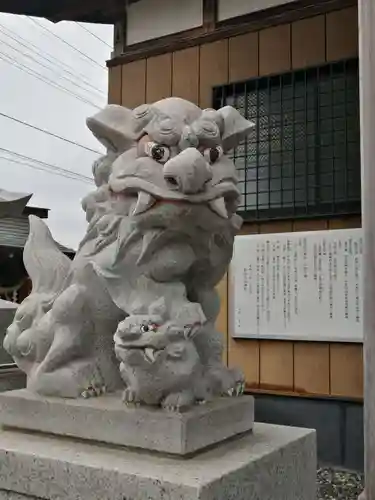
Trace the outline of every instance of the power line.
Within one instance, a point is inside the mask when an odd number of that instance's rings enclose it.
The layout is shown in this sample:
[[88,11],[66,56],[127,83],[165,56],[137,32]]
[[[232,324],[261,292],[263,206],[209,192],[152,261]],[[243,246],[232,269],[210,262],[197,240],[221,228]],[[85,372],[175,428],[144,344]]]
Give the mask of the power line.
[[[95,92],[99,95],[104,97],[106,95],[104,91],[100,91],[87,80],[84,78],[80,77],[74,72],[74,68],[70,67],[55,57],[41,50],[33,44],[27,40],[21,37],[16,33],[10,30],[0,23],[0,33],[14,41],[18,44],[26,48],[30,51],[34,52],[37,56],[51,64],[55,66],[61,66],[61,70],[65,72],[70,75],[78,81],[82,81],[83,84],[92,89],[92,90],[82,87],[82,89],[86,91]],[[37,61],[38,64],[42,65],[52,72],[54,72],[63,78],[69,81],[76,86],[80,85],[72,81],[68,78],[58,73],[55,69],[41,63],[42,62]],[[32,58],[32,56],[28,54],[24,54],[27,58]],[[63,63],[67,68],[71,68],[73,71],[64,68]],[[43,52],[47,54],[47,56],[50,55],[50,57],[43,56]],[[26,43],[24,43],[18,39],[25,40]],[[15,47],[11,47],[15,50],[19,50]],[[15,36],[11,34],[7,33],[8,32],[13,33]],[[36,47],[36,49],[32,48]]]
[[0,51],[0,59],[9,64],[24,72],[63,92],[71,95],[77,99],[98,109],[101,107],[97,105],[77,94],[48,78],[22,63],[13,60],[9,55],[5,53]]
[[29,162],[7,157],[0,155],[0,159],[9,162],[13,163],[27,167],[40,171],[66,178],[72,180],[83,182],[88,184],[88,181],[82,178],[71,175],[49,168],[44,167],[37,164],[33,164]]
[[[86,76],[79,72],[74,68],[56,57],[50,53],[33,44],[30,40],[26,39],[14,31],[0,23],[0,26],[9,33],[11,33],[10,35],[4,32],[5,35],[11,38],[21,45],[27,48],[35,53],[40,57],[55,65],[61,66],[61,69],[71,75],[80,80],[88,86],[104,95],[106,91],[98,89],[90,83]],[[26,43],[18,41],[21,40]]]
[[71,140],[65,138],[49,131],[40,128],[27,122],[21,120],[7,114],[0,112],[0,116],[1,116],[8,119],[25,126],[36,130],[45,134],[63,141],[72,145],[74,145],[81,148],[96,154],[102,155],[103,153],[99,151],[93,149]]
[[21,154],[5,148],[0,147],[0,151],[7,153],[22,159],[22,160],[26,160],[31,161],[40,165],[45,168],[51,169],[64,175],[69,175],[69,176],[83,181],[93,183],[93,179],[80,173],[69,170],[37,159]]
[[71,176],[65,175],[59,172],[55,172],[36,165],[32,165],[31,163],[25,162],[24,162],[10,158],[0,155],[0,160],[5,160],[12,163],[27,167],[54,175],[56,175],[67,178],[71,180],[81,181],[82,180]]
[[65,44],[95,65],[99,67],[103,70],[107,70],[95,60],[71,44],[61,37],[56,34],[51,30],[38,21],[34,19],[30,16],[26,16],[28,19],[48,33],[59,40]]
[[[1,39],[0,42],[23,56],[41,66],[54,73],[59,77],[67,81],[71,84],[86,92],[89,92],[89,90],[76,83],[70,79],[61,74],[52,68],[51,68],[42,62],[38,61],[35,57],[20,50],[7,42]],[[32,71],[36,71],[35,70],[27,66],[26,67]],[[58,83],[51,81],[55,84],[60,86],[61,85]],[[81,97],[79,94],[71,93],[76,94],[74,95]],[[19,64],[24,64],[17,61],[15,61]],[[61,86],[67,91],[66,87]],[[97,104],[92,103],[90,103],[95,106]],[[91,97],[99,97],[93,95]],[[44,74],[43,77],[47,78]],[[91,101],[86,101],[89,102]]]
[[76,24],[93,37],[104,44],[112,50],[112,46],[105,41],[83,25],[82,23],[78,22],[76,22]]

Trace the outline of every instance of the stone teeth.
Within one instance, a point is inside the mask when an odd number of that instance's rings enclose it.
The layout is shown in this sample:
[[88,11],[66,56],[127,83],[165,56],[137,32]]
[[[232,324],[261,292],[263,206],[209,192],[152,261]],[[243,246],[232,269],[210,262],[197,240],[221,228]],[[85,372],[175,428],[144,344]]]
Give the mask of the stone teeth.
[[221,217],[226,218],[228,218],[228,215],[227,210],[225,204],[224,198],[219,198],[210,202],[209,203],[210,208]]
[[145,356],[150,362],[154,362],[155,360],[155,352],[153,348],[145,348],[144,350]]
[[132,213],[133,216],[136,215],[140,214],[146,211],[155,203],[155,199],[149,194],[145,192],[141,191],[138,194],[138,199]]

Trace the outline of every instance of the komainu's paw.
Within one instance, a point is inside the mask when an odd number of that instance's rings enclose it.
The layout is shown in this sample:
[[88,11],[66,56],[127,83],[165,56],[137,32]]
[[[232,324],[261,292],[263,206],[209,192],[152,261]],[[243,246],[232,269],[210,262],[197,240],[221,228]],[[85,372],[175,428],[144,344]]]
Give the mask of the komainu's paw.
[[107,392],[104,380],[101,374],[99,367],[95,366],[92,369],[91,378],[87,379],[91,381],[86,384],[83,384],[83,389],[81,392],[81,398],[87,399],[100,396]]
[[235,386],[236,387],[231,388],[227,391],[227,395],[231,397],[234,397],[242,395],[245,391],[245,383],[244,381],[242,382],[237,382]]
[[186,409],[191,406],[195,404],[195,398],[193,393],[189,391],[182,392],[174,393],[168,395],[162,402],[162,406],[165,410],[173,412],[178,412]]
[[224,395],[231,397],[236,397],[240,396],[244,393],[245,389],[245,379],[242,373],[238,370],[234,369],[235,370],[226,369],[226,373],[224,379],[223,389]]
[[100,386],[92,384],[82,391],[81,396],[85,399],[101,396],[102,394],[106,393],[106,388],[104,385]]
[[139,400],[138,400],[136,392],[132,389],[128,387],[123,391],[122,398],[123,402],[128,405],[135,405],[139,404]]
[[211,386],[214,394],[218,396],[220,395],[234,397],[239,396],[243,394],[245,389],[245,380],[243,374],[238,370],[234,369],[230,369],[224,366],[217,366],[210,369],[206,374],[206,378]]

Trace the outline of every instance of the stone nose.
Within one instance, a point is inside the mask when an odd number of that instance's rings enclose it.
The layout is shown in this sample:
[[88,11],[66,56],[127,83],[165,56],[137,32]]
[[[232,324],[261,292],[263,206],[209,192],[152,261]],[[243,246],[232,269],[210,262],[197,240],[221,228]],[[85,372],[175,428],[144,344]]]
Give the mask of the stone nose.
[[188,148],[170,160],[165,164],[163,173],[165,181],[168,185],[169,189],[177,190],[185,194],[194,194],[204,190],[206,183],[212,179],[212,173],[211,168],[201,153],[196,148]]

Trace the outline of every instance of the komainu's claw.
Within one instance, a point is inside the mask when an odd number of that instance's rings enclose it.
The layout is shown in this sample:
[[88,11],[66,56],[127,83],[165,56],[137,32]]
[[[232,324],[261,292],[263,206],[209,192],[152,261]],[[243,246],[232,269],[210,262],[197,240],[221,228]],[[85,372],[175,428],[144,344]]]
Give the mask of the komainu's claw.
[[137,405],[139,402],[136,396],[136,392],[130,388],[126,388],[123,392],[123,394],[122,399],[125,404],[130,405]]
[[196,401],[194,395],[191,391],[183,391],[179,393],[172,393],[167,396],[164,400],[161,405],[166,411],[176,412],[180,412],[195,404]]
[[166,406],[165,409],[166,411],[171,412],[178,412],[179,408],[174,406]]
[[236,385],[236,396],[239,396],[243,394],[244,392],[245,386],[244,388],[244,384],[245,383],[241,382]]

